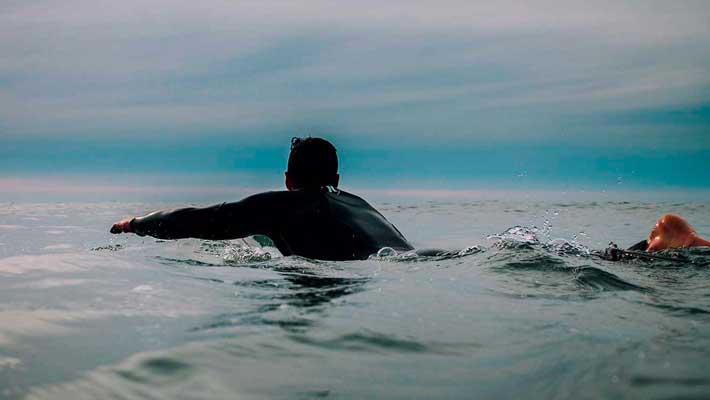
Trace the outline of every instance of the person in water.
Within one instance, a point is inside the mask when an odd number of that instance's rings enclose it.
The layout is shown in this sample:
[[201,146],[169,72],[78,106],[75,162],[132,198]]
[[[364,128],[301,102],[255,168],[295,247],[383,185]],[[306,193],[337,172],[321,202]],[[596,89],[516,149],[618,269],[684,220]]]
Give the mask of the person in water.
[[647,239],[632,246],[629,250],[654,252],[666,249],[695,247],[702,246],[710,246],[710,241],[700,238],[690,224],[680,216],[670,214],[666,214],[659,218],[659,219],[651,231]]
[[194,207],[157,211],[145,216],[125,219],[114,224],[110,233],[134,233],[141,236],[146,235],[162,239],[195,238],[217,240],[236,239],[258,234],[269,236],[283,256],[296,255],[314,259],[331,260],[343,260],[364,259],[388,246],[398,251],[408,251],[414,249],[397,228],[362,198],[339,189],[338,160],[335,147],[329,142],[321,138],[292,138],[285,180],[287,190],[258,193],[237,202],[219,204],[203,208]]

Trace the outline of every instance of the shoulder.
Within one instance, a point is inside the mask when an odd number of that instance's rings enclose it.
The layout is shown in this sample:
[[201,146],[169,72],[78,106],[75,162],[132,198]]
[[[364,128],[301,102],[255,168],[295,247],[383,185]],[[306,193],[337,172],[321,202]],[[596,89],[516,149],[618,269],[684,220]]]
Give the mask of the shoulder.
[[270,191],[254,194],[246,197],[238,201],[222,203],[214,206],[215,207],[222,210],[229,210],[231,211],[247,209],[254,210],[270,208],[276,207],[280,204],[287,202],[289,198],[287,191]]
[[288,198],[291,192],[287,191],[266,191],[268,192],[263,192],[255,194],[248,196],[241,200],[242,202],[247,201],[245,202],[262,201],[271,201]]
[[337,204],[345,207],[350,209],[371,210],[377,211],[372,205],[362,198],[356,195],[342,190],[327,193],[326,195],[329,200],[330,204]]

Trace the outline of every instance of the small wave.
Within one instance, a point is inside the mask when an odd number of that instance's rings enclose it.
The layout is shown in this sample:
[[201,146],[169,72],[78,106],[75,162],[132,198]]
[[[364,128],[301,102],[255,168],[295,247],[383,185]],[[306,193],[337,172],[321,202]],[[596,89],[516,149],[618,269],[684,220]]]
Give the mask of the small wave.
[[539,252],[527,253],[515,252],[497,252],[488,259],[492,264],[491,269],[499,271],[518,271],[523,270],[546,271],[573,271],[574,267],[567,264],[564,260],[549,254]]
[[475,343],[420,342],[411,338],[403,338],[392,335],[369,331],[365,330],[360,332],[347,334],[333,338],[325,339],[321,339],[303,335],[290,335],[289,338],[297,343],[309,345],[332,350],[339,350],[374,353],[422,353],[446,355],[453,355],[460,354],[467,350],[481,346]]
[[381,249],[375,254],[368,258],[372,260],[381,260],[407,262],[424,261],[441,261],[451,259],[455,259],[477,254],[485,251],[482,247],[473,245],[460,250],[425,249],[422,249],[400,253],[389,247],[385,247]]
[[695,247],[693,248],[668,250],[662,253],[668,256],[686,261],[686,265],[690,265],[698,267],[706,267],[710,266],[710,247]]
[[670,304],[661,303],[653,302],[644,302],[644,304],[647,304],[656,308],[658,308],[668,312],[669,314],[677,316],[689,316],[706,315],[710,314],[710,311],[702,308],[691,306],[682,306]]
[[189,275],[179,275],[186,278],[196,280],[209,282],[216,283],[225,283],[225,281],[221,279],[209,277],[205,277]]
[[616,275],[600,269],[592,267],[583,267],[578,269],[577,270],[577,275],[574,281],[582,288],[592,289],[604,291],[627,290],[632,290],[642,292],[649,292],[651,289],[639,286],[625,281]]
[[224,314],[216,316],[210,321],[194,327],[189,330],[191,332],[205,332],[236,328],[242,328],[250,326],[257,326],[261,328],[269,326],[275,326],[291,332],[297,332],[311,327],[315,324],[314,320],[300,316],[295,315],[279,318],[271,318],[266,313],[285,309],[284,305],[274,304],[266,304],[251,312]]
[[[488,260],[491,265],[490,269],[494,271],[522,276],[524,280],[534,279],[536,283],[547,282],[552,286],[556,286],[564,282],[574,283],[578,288],[605,291],[630,290],[644,292],[652,290],[627,282],[615,274],[590,266],[581,266],[572,264],[571,260],[543,251],[533,249],[525,252],[517,250],[505,250],[493,254]],[[553,278],[552,272],[559,278]]]
[[141,383],[166,383],[173,381],[184,379],[189,373],[191,366],[183,362],[169,358],[163,357],[146,359],[140,363],[139,367],[131,370],[120,370],[116,373],[121,377],[130,381]]
[[205,262],[193,259],[186,259],[172,258],[160,256],[155,256],[154,258],[163,264],[168,265],[186,265],[193,266],[214,267],[218,267],[222,265]]

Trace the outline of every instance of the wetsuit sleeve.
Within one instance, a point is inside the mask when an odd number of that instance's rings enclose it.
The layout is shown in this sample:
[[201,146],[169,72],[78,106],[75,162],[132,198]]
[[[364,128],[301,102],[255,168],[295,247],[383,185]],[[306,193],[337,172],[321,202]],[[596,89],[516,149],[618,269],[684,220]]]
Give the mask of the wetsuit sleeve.
[[157,211],[142,217],[133,219],[131,225],[133,232],[141,236],[147,235],[162,239],[196,238],[218,240],[235,239],[257,234],[268,235],[279,212],[278,199],[269,192],[248,197],[238,202],[220,204],[202,208],[191,207],[178,209]]
[[643,240],[628,248],[627,250],[636,251],[646,251],[647,247],[648,249],[648,244],[646,240]]

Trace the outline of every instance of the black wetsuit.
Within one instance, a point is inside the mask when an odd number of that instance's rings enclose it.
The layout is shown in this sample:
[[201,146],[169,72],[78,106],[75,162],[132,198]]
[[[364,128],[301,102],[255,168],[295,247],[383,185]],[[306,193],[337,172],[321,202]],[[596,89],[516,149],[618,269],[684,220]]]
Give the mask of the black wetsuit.
[[277,191],[257,194],[233,203],[225,203],[203,208],[185,208],[155,212],[146,216],[133,219],[130,226],[137,235],[148,235],[162,239],[197,238],[219,240],[233,239],[259,234],[269,236],[283,255],[297,255],[310,258],[328,260],[341,260],[364,259],[386,246],[399,251],[406,251],[414,249],[396,228],[368,203],[359,197],[343,191],[330,188],[315,190]]
[[646,251],[648,247],[648,244],[646,240],[642,240],[644,241],[641,241],[628,248],[627,250],[634,251]]
[[616,243],[610,242],[608,247],[602,252],[593,252],[602,258],[609,261],[619,261],[629,257],[630,256],[634,257],[638,257],[646,251],[648,247],[646,240],[642,240],[630,247],[626,250],[619,249]]

